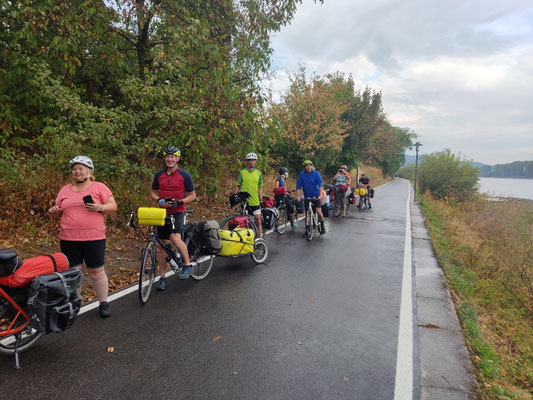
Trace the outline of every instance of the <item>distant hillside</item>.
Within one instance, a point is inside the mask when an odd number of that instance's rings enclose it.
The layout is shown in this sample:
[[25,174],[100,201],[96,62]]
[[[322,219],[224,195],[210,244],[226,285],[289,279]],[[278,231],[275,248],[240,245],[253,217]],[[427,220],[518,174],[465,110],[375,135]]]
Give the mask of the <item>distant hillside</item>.
[[[516,178],[522,178],[533,179],[533,161],[515,161],[515,162],[504,164],[489,165],[477,162],[472,162],[472,166],[478,169],[480,177]],[[405,156],[405,164],[411,163],[415,163],[416,155],[406,155]],[[419,154],[419,163],[423,160],[424,156]]]

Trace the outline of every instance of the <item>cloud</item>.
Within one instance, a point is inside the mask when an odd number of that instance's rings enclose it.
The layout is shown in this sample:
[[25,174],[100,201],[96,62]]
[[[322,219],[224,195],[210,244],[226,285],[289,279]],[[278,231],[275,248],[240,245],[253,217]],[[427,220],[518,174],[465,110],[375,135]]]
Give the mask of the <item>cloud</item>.
[[447,147],[477,161],[492,163],[510,162],[517,159],[533,159],[533,23],[533,4],[528,1],[510,0],[442,1],[406,0],[399,2],[391,0],[360,1],[348,0],[326,1],[323,5],[306,2],[298,11],[292,24],[273,37],[274,56],[273,63],[278,72],[284,71],[275,86],[281,89],[288,84],[287,71],[295,72],[299,61],[307,65],[307,71],[322,74],[340,71],[353,76],[358,88],[370,87],[383,92],[384,109],[393,124],[410,128],[419,134],[425,151],[437,151]]

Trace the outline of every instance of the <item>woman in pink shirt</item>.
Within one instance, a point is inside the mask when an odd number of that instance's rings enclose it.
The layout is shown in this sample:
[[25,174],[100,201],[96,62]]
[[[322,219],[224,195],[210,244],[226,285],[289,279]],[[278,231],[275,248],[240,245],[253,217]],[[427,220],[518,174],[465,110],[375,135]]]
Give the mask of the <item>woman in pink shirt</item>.
[[74,183],[66,185],[60,190],[53,207],[48,210],[53,214],[61,216],[59,237],[61,250],[67,257],[71,267],[81,266],[84,261],[100,304],[99,313],[102,318],[110,316],[109,304],[107,300],[108,290],[108,279],[104,269],[105,237],[105,221],[104,214],[116,212],[117,206],[112,193],[106,185],[95,181],[93,173],[94,165],[90,158],[83,156],[77,156],[70,161],[71,171]]

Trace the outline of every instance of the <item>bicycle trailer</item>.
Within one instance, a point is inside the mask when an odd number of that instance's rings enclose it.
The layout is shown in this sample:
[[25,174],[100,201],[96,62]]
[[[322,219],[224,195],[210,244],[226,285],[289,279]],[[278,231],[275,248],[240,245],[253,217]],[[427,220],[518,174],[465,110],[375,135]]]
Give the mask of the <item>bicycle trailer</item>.
[[138,220],[138,225],[161,226],[165,226],[166,209],[162,208],[150,207],[139,207],[137,212]]
[[222,245],[222,251],[217,255],[224,256],[236,256],[254,253],[254,244],[255,236],[252,229],[240,229],[239,228],[232,230],[220,230]]

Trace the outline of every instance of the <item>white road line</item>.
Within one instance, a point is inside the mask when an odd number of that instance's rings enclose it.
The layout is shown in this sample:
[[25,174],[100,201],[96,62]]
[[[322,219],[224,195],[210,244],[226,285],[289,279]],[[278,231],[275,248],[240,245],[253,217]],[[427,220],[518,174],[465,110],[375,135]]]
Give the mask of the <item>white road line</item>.
[[406,207],[406,216],[405,239],[403,270],[401,300],[397,356],[395,386],[394,397],[395,400],[408,400],[412,399],[413,393],[413,336],[412,283],[412,268],[411,245],[411,229],[410,206],[410,185],[407,185],[408,189],[408,193]]

